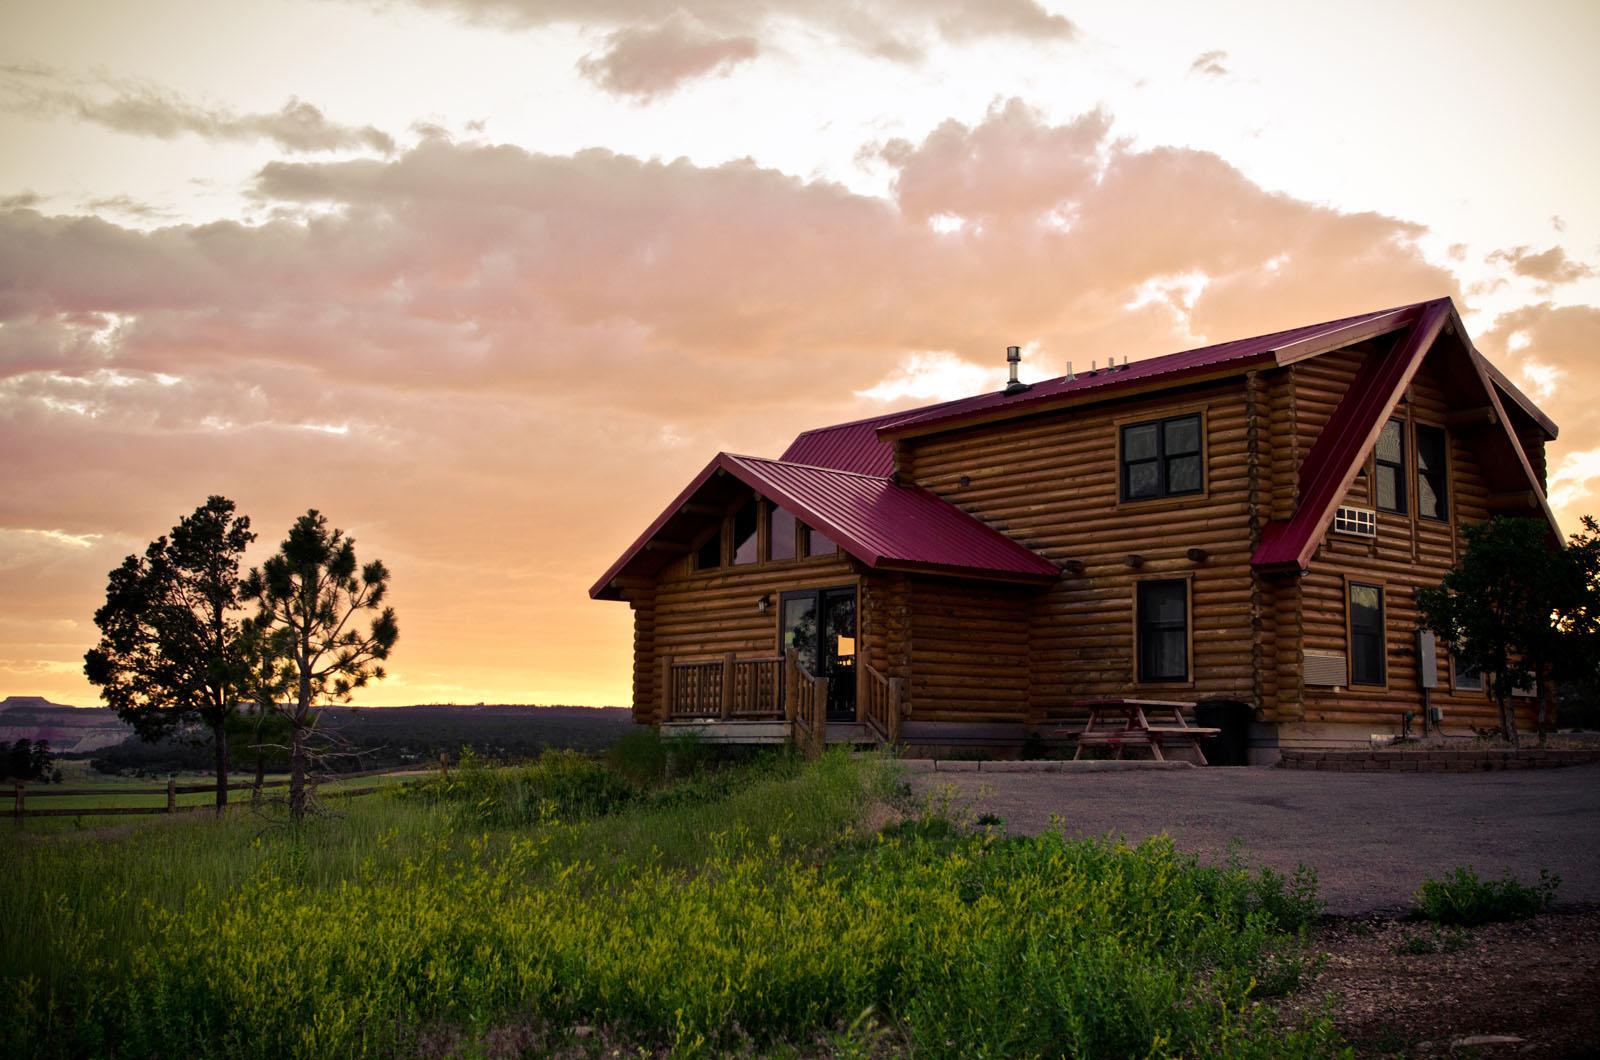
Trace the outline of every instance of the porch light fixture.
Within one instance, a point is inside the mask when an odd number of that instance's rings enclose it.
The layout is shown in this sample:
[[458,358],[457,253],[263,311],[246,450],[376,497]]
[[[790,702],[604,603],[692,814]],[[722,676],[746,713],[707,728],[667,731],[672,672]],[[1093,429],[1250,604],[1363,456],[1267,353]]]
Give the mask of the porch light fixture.
[[757,605],[758,613],[765,615],[769,610],[771,606],[771,599],[769,594],[764,594],[758,598]]

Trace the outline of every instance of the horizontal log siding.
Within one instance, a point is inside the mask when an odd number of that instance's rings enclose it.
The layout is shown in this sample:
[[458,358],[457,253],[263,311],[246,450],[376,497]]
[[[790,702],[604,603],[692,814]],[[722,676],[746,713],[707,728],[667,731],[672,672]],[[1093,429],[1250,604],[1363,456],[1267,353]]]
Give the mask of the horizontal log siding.
[[[1413,710],[1421,727],[1422,698],[1414,636],[1417,620],[1416,589],[1437,584],[1458,558],[1460,522],[1480,521],[1487,516],[1485,487],[1477,447],[1494,440],[1489,431],[1450,431],[1450,523],[1417,517],[1414,437],[1407,426],[1407,515],[1378,512],[1378,537],[1373,541],[1330,532],[1312,562],[1311,573],[1301,579],[1303,642],[1307,648],[1348,653],[1346,578],[1385,586],[1387,688],[1348,688],[1337,692],[1317,687],[1304,688],[1303,720],[1312,723],[1364,723],[1379,733],[1397,728],[1400,711]],[[1364,353],[1343,350],[1298,367],[1296,403],[1305,419],[1324,422],[1356,373]],[[1452,690],[1448,652],[1441,643],[1435,661],[1440,682],[1429,701],[1445,711],[1445,731],[1462,732],[1466,726],[1488,727],[1496,723],[1493,705],[1484,693]],[[1443,426],[1450,410],[1437,374],[1437,361],[1430,358],[1419,370],[1407,394],[1393,414],[1404,421]],[[1371,455],[1344,503],[1373,508]]]
[[[1017,692],[1006,674],[1017,652],[1029,656],[1029,713],[1035,720],[1059,713],[1073,698],[1141,692],[1148,696],[1254,698],[1250,475],[1245,383],[1243,378],[1189,392],[993,425],[918,441],[912,461],[918,482],[1056,562],[1082,561],[1083,574],[1066,573],[1048,589],[1021,594],[1028,627],[1013,634],[1012,593],[991,602],[988,613],[1010,647],[1004,657],[968,651],[938,673],[918,680],[917,668],[930,656],[919,620],[913,626],[913,716],[920,719],[922,697],[932,697],[942,717],[986,718],[997,711],[1014,716]],[[1196,408],[1206,410],[1206,496],[1119,507],[1117,451],[1119,422],[1163,417]],[[1132,598],[1135,578],[1165,574],[1193,577],[1194,684],[1138,687],[1134,681]],[[1206,563],[1194,564],[1184,553],[1197,546],[1210,553]],[[1128,567],[1128,554],[1144,556],[1142,569]]]
[[[786,591],[853,584],[856,580],[855,564],[841,552],[836,556],[723,568],[705,572],[692,571],[688,562],[679,562],[664,572],[654,589],[654,607],[649,613],[636,609],[635,719],[660,721],[659,661],[666,656],[683,659],[719,657],[728,651],[742,657],[774,654],[778,647],[779,594]],[[762,615],[756,601],[764,594],[771,596],[771,607]],[[639,630],[638,623],[648,623],[649,630]]]
[[920,721],[1023,722],[1028,713],[1030,593],[1020,590],[990,587],[940,578],[914,578],[909,581],[910,620],[909,685],[911,716]]

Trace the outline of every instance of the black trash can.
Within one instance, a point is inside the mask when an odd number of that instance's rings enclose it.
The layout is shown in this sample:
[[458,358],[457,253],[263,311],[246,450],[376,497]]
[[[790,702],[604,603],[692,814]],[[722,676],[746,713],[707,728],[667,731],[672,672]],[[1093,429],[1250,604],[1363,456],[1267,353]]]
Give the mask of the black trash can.
[[1204,750],[1208,763],[1215,766],[1248,766],[1249,727],[1254,715],[1253,708],[1242,702],[1227,700],[1207,700],[1196,704],[1195,711],[1196,722],[1200,727],[1215,728],[1220,732],[1206,740]]

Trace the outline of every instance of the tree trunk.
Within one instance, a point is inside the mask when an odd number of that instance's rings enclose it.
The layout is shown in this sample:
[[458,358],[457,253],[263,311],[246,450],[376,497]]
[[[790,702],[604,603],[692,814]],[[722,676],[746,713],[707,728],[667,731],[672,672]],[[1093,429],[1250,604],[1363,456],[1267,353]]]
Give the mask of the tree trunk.
[[1514,748],[1519,746],[1519,734],[1517,729],[1514,703],[1509,695],[1501,693],[1498,698],[1502,735]]
[[1536,722],[1538,746],[1545,747],[1547,740],[1547,731],[1553,722],[1553,689],[1548,666],[1541,666],[1538,676],[1538,703],[1536,711]]
[[303,726],[297,725],[292,729],[291,740],[291,772],[289,796],[289,807],[292,820],[297,824],[302,821],[306,810],[306,794],[305,785],[306,763],[305,730]]
[[218,815],[223,812],[228,802],[229,753],[225,722],[219,721],[213,728],[213,734],[215,755],[216,787],[215,805]]
[[251,798],[251,802],[253,806],[259,803],[264,782],[264,775],[265,765],[264,756],[258,751],[256,758],[255,775]]

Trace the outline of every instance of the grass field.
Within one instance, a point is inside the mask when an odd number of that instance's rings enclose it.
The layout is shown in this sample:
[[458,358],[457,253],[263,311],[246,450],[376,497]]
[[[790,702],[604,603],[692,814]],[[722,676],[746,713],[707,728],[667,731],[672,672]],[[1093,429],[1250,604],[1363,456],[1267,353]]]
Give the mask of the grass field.
[[665,1052],[680,1055],[1326,1055],[1337,1049],[1325,1020],[1283,1027],[1261,1001],[1297,983],[1300,932],[1318,908],[1308,885],[1231,866],[1200,866],[1161,840],[1129,847],[963,826],[948,809],[908,804],[889,761],[833,754],[811,765],[778,756],[723,769],[658,747],[637,747],[607,765],[566,752],[514,770],[469,765],[420,787],[355,800],[297,830],[241,816],[189,815],[113,837],[9,835],[0,887],[0,1053],[41,1056],[493,1056]]

